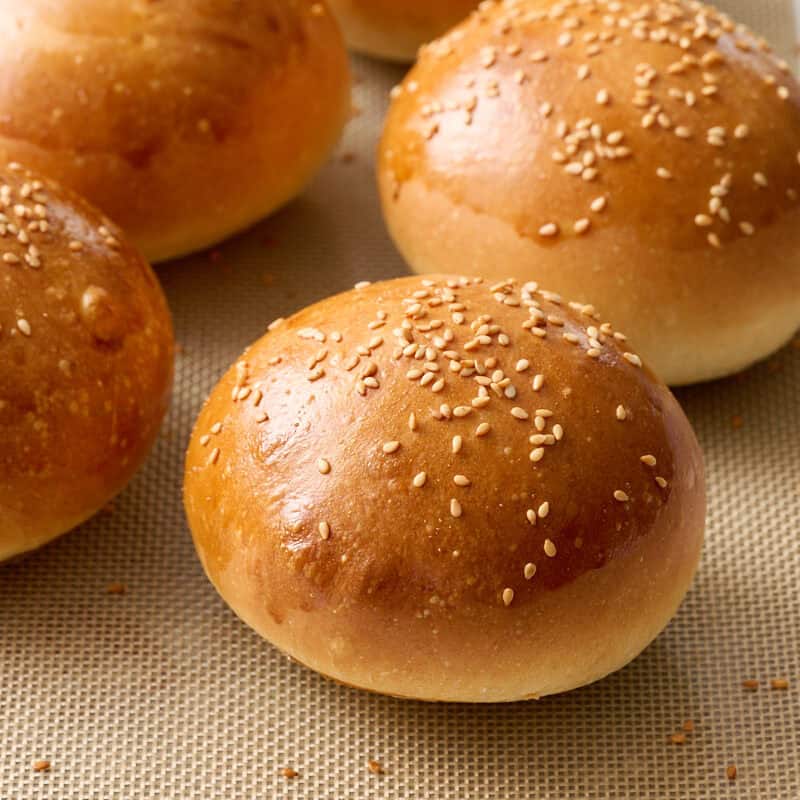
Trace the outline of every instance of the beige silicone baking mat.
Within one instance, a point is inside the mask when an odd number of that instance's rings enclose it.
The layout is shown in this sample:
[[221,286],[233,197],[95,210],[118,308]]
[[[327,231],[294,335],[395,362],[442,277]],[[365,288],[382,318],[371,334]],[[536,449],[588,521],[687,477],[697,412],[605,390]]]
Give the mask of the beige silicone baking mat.
[[[311,800],[477,800],[531,798],[694,800],[729,798],[799,800],[800,791],[800,341],[744,375],[679,393],[706,451],[710,492],[707,545],[696,584],[673,623],[643,655],[621,672],[589,688],[536,702],[488,707],[422,704],[379,697],[335,685],[288,661],[239,622],[204,580],[184,521],[180,495],[183,450],[198,406],[224,369],[271,320],[360,280],[392,277],[406,271],[383,230],[373,185],[373,155],[387,93],[399,70],[355,60],[357,112],[336,155],[305,196],[259,227],[211,252],[164,267],[160,271],[173,311],[180,345],[173,406],[153,455],[129,489],[95,520],[26,560],[0,570],[0,800],[150,800],[307,798]],[[790,4],[773,0],[737,0],[727,5],[791,53],[795,38]],[[689,719],[695,726],[682,745],[667,741]],[[768,688],[773,678],[789,678],[788,691]],[[756,692],[742,689],[744,678],[762,681]],[[34,772],[35,760],[49,760],[49,772]],[[124,595],[106,592],[115,581],[126,585]],[[384,774],[372,773],[368,760],[380,761]],[[732,763],[739,772],[735,782],[725,776]],[[297,770],[297,778],[283,777],[283,768]]]

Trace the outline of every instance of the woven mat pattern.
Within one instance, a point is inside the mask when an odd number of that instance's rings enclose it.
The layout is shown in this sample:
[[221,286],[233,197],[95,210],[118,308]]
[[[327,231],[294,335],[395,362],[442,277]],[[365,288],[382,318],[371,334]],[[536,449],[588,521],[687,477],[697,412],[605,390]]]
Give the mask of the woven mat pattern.
[[[707,546],[694,589],[668,630],[631,666],[590,688],[536,702],[484,707],[433,705],[389,699],[339,687],[289,662],[239,622],[204,580],[183,517],[180,493],[183,450],[200,403],[227,366],[269,321],[360,280],[391,277],[407,271],[383,231],[374,187],[373,156],[387,90],[401,76],[399,70],[356,59],[356,115],[335,157],[304,196],[282,212],[213,252],[165,266],[160,271],[175,317],[180,345],[174,402],[159,442],[146,466],[110,510],[42,551],[0,570],[0,800],[218,800],[277,798],[410,800],[573,799],[713,800],[730,797],[799,800],[800,790],[800,346],[792,346],[744,375],[679,393],[706,451],[710,494]],[[781,0],[730,0],[725,5],[768,35],[788,54],[795,40],[790,5]],[[696,724],[683,746],[667,742],[688,718]],[[790,678],[789,691],[769,690],[769,678]],[[35,773],[31,765],[40,758],[52,762],[50,772]],[[762,680],[756,693],[740,687],[745,677]],[[126,584],[126,594],[106,593],[112,581]],[[735,784],[724,775],[729,763],[739,768]],[[367,769],[370,758],[383,764],[381,776]],[[284,766],[298,770],[292,781],[279,774]]]

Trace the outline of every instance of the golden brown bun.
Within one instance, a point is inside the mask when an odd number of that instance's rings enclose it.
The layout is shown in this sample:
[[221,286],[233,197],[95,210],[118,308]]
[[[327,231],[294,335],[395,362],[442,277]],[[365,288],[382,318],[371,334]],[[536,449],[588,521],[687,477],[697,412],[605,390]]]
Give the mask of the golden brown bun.
[[385,218],[397,244],[416,272],[455,270],[469,274],[536,280],[571,297],[591,302],[627,334],[655,371],[668,383],[683,384],[726,375],[768,355],[791,337],[800,323],[800,88],[785,66],[771,55],[767,45],[714,10],[698,3],[674,2],[663,6],[664,20],[654,19],[656,5],[633,0],[599,0],[589,3],[512,0],[481,5],[480,10],[441,41],[429,45],[394,97],[380,149],[379,174]]
[[187,454],[184,502],[200,558],[213,584],[241,618],[289,655],[330,677],[369,690],[428,700],[507,701],[564,691],[599,678],[633,659],[671,619],[690,583],[701,550],[705,505],[702,457],[692,430],[673,396],[586,307],[580,313],[544,292],[435,276],[433,282],[414,277],[377,284],[328,299],[294,315],[251,346],[218,384],[200,414]]
[[24,3],[0,0],[0,32],[4,44],[0,58],[0,161],[15,159],[37,168],[83,194],[121,225],[150,260],[161,260],[205,247],[254,222],[296,196],[331,150],[349,111],[349,81],[346,55],[338,28],[323,4],[309,0],[241,0],[231,4],[215,0],[130,3],[125,0],[33,0]]
[[376,57],[399,62],[413,61],[421,44],[441,35],[465,17],[478,5],[477,0],[329,0],[329,4],[343,30],[348,45],[357,51]]
[[12,164],[0,169],[0,443],[0,561],[33,549],[62,534],[93,514],[127,483],[144,458],[154,440],[167,405],[172,375],[173,335],[167,304],[152,269],[107,218],[71,193]]

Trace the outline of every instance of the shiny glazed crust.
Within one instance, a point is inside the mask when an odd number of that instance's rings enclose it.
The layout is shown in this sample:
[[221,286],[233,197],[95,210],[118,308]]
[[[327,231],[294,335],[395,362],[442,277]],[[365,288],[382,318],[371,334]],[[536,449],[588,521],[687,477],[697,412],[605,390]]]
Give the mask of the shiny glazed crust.
[[306,0],[245,0],[231,4],[216,0],[132,3],[121,0],[65,0],[61,2],[0,0],[0,32],[5,43],[0,58],[0,161],[19,160],[77,190],[119,223],[150,260],[162,260],[206,246],[248,225],[289,200],[301,190],[330,151],[349,113],[349,78],[342,36],[323,3]]
[[672,395],[589,306],[571,307],[556,296],[509,282],[496,285],[436,276],[432,281],[417,277],[370,285],[323,301],[280,323],[247,350],[215,388],[200,415],[186,455],[185,506],[198,552],[211,582],[242,619],[295,659],[339,681],[380,692],[429,700],[506,701],[560,692],[600,678],[631,660],[668,622],[690,584],[701,549],[705,505],[702,457],[692,430]]
[[413,61],[420,46],[441,35],[469,14],[477,5],[477,0],[329,0],[329,4],[343,30],[347,44],[354,50],[379,58],[401,62]]
[[75,195],[14,165],[0,169],[0,454],[0,561],[31,550],[72,528],[98,510],[127,483],[153,444],[167,405],[172,376],[173,336],[167,304],[152,269],[108,219]]
[[668,383],[684,384],[730,374],[768,355],[789,339],[800,322],[800,86],[764,42],[711,8],[698,3],[676,2],[659,6],[631,0],[557,3],[541,0],[489,2],[443,39],[426,47],[418,63],[395,93],[380,148],[379,175],[384,212],[392,236],[417,272],[456,270],[492,278],[534,279],[571,297],[593,303],[631,338],[653,369]]

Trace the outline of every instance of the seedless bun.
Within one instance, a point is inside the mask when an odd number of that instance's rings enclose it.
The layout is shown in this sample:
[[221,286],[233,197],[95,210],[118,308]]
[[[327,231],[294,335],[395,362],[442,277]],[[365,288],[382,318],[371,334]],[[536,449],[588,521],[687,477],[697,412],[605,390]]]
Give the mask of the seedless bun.
[[33,166],[83,194],[117,221],[151,260],[161,260],[205,247],[254,222],[294,197],[309,180],[333,146],[349,111],[349,82],[346,55],[338,28],[323,3],[310,0],[242,0],[234,3],[181,1],[132,3],[125,0],[32,0],[22,3],[0,0],[0,32],[4,44],[0,57],[0,160],[16,159]]
[[329,0],[329,4],[341,25],[347,42],[354,50],[376,57],[394,61],[407,62],[414,60],[418,49],[422,44],[443,34],[476,7],[478,0]]
[[592,303],[627,333],[651,366],[667,383],[684,384],[730,374],[773,352],[792,336],[800,320],[800,86],[763,41],[708,6],[695,2],[644,4],[637,0],[562,1],[508,0],[486,3],[445,38],[426,47],[418,63],[395,93],[380,148],[379,175],[384,212],[392,236],[411,265],[420,273],[452,269],[486,276],[532,278],[568,296]]
[[226,374],[203,407],[187,452],[185,506],[200,558],[214,586],[242,619],[292,657],[336,680],[375,691],[428,700],[504,702],[559,692],[596,680],[633,659],[671,619],[689,585],[699,557],[704,524],[704,481],[701,454],[692,430],[672,395],[589,307],[571,308],[554,295],[508,281],[496,284],[437,276],[432,279],[404,278],[347,292],[304,309],[256,342]]
[[0,561],[31,550],[58,536],[92,515],[126,484],[144,458],[154,440],[167,405],[172,373],[173,338],[170,318],[162,291],[150,267],[108,219],[75,195],[14,165],[0,169],[0,456]]

